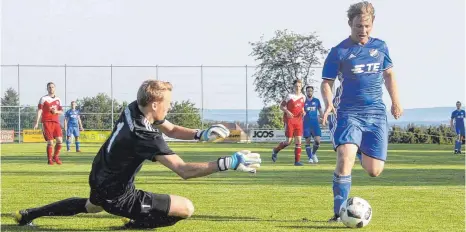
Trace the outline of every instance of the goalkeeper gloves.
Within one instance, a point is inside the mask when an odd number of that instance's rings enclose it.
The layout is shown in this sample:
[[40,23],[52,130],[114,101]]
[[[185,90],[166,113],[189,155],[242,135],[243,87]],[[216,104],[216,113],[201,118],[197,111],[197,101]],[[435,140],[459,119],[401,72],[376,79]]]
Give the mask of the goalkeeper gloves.
[[210,126],[208,129],[204,130],[198,130],[194,138],[195,139],[201,141],[207,141],[209,142],[214,141],[218,139],[223,139],[228,137],[230,133],[230,132],[224,125],[218,124],[217,124]]
[[224,157],[220,157],[217,162],[219,170],[221,171],[225,171],[229,169],[246,172],[255,173],[256,173],[256,169],[259,168],[261,163],[260,154],[256,153],[251,153],[251,152],[247,150],[243,150],[235,153],[231,156]]

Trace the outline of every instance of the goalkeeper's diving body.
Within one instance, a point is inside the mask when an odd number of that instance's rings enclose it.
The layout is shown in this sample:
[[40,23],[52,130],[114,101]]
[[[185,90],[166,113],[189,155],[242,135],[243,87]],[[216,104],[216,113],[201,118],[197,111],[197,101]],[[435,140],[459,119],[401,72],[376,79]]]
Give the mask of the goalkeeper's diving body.
[[146,80],[140,87],[137,94],[137,100],[128,105],[121,114],[115,126],[111,135],[102,146],[94,159],[89,177],[90,194],[88,198],[73,197],[40,207],[26,209],[15,212],[15,219],[19,225],[32,225],[34,219],[44,216],[69,216],[81,213],[97,213],[104,210],[111,214],[123,217],[127,228],[154,228],[174,225],[179,221],[190,217],[194,211],[193,203],[188,199],[180,196],[154,193],[136,189],[134,183],[135,177],[145,160],[156,161],[167,167],[184,179],[205,176],[220,171],[232,170],[255,173],[261,162],[260,155],[249,151],[239,151],[230,156],[221,157],[212,162],[194,163],[186,163],[170,149],[163,138],[162,133],[174,138],[187,140],[196,139],[202,141],[212,141],[229,136],[229,130],[222,125],[214,125],[205,130],[196,130],[174,125],[165,119],[170,106],[172,85],[168,82],[152,80]]

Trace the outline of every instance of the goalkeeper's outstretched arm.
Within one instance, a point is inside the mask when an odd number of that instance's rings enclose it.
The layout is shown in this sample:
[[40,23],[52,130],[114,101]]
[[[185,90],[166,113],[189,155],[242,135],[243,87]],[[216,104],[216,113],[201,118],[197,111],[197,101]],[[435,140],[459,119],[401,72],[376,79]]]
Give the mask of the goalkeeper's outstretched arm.
[[164,120],[163,122],[157,125],[157,126],[163,133],[169,137],[184,140],[194,140],[192,139],[203,141],[213,141],[217,139],[225,138],[229,136],[229,130],[224,126],[220,124],[213,125],[205,130],[193,129],[187,128],[173,124],[167,120]]
[[217,161],[209,162],[189,163],[185,163],[177,154],[162,156],[156,156],[156,160],[176,173],[183,179],[187,179],[205,176],[209,175],[216,172],[221,171],[233,170],[252,173],[256,173],[256,169],[259,168],[261,163],[260,154],[254,153],[245,150],[237,152],[230,156],[220,157]]
[[184,140],[192,140],[195,136],[197,132],[197,130],[183,127],[181,126],[175,125],[168,121],[169,120],[164,120],[164,122],[156,126],[161,130],[162,134],[163,133],[167,136],[173,138]]
[[219,171],[218,167],[217,162],[211,162],[189,163],[185,163],[178,155],[174,154],[175,155],[157,156],[156,160],[177,174],[177,175],[186,180],[187,179],[199,177],[206,176]]

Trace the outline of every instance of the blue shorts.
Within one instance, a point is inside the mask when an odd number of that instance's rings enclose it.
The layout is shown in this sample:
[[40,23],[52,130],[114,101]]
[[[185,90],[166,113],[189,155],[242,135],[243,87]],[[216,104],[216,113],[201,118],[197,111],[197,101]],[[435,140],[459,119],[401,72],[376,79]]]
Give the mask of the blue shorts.
[[67,137],[72,137],[70,136],[79,137],[80,133],[80,131],[78,127],[68,127],[67,130]]
[[463,126],[461,127],[455,127],[456,131],[457,136],[458,135],[465,136],[465,127]]
[[339,145],[346,144],[354,144],[358,146],[360,152],[370,157],[380,160],[385,161],[387,156],[388,142],[388,124],[386,115],[358,114],[345,114],[336,116],[331,114],[329,126],[335,151]]
[[321,128],[320,127],[318,123],[318,122],[316,123],[304,123],[303,133],[303,137],[306,138],[314,137],[318,136],[322,136]]

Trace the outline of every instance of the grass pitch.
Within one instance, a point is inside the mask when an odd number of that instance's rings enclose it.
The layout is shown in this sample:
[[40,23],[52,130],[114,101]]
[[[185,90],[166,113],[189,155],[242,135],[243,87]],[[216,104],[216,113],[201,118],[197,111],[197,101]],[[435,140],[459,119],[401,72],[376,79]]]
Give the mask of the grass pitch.
[[[277,163],[271,163],[270,152],[274,144],[230,144],[170,143],[171,148],[187,162],[214,161],[220,156],[229,155],[238,150],[247,149],[261,153],[264,162],[256,175],[229,171],[191,180],[183,180],[174,173],[157,163],[146,162],[136,180],[137,188],[159,193],[168,193],[184,196],[192,200],[195,206],[194,216],[171,227],[161,228],[157,231],[290,231],[349,231],[342,223],[329,224],[325,221],[332,216],[332,175],[335,164],[335,155],[329,144],[322,145],[318,153],[320,164],[293,167],[293,151],[291,147],[280,153]],[[369,201],[374,212],[371,224],[357,231],[465,231],[465,155],[453,155],[452,145],[390,145],[388,160],[381,177],[370,178],[356,161],[353,172],[351,196],[359,196]],[[46,166],[45,144],[3,144],[1,148],[1,172],[2,176],[1,199],[1,231],[104,231],[113,230],[122,225],[120,218],[104,212],[97,214],[83,214],[73,217],[45,217],[34,220],[37,227],[17,227],[9,214],[15,210],[38,206],[74,196],[88,197],[88,176],[93,158],[100,146],[96,145],[82,146],[83,153],[62,152],[63,165]]]

